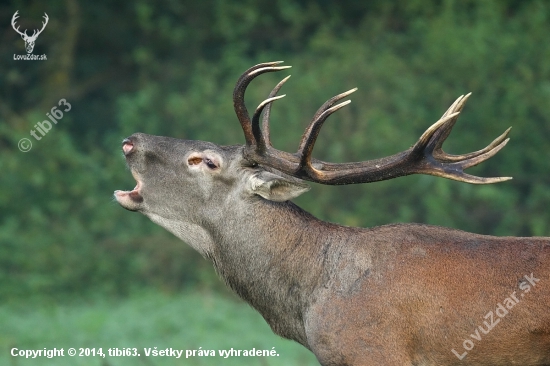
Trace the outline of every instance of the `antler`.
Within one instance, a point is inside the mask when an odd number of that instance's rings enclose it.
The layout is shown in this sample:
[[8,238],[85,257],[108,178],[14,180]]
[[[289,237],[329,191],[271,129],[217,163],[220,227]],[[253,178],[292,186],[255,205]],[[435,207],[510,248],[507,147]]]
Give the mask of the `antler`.
[[[41,30],[39,30],[35,35],[33,31],[33,36],[31,36],[36,38],[44,29],[48,23],[49,19],[49,18],[45,12],[45,15],[43,17],[45,20],[45,22],[42,22],[43,26]],[[36,29],[35,32],[37,31]]]
[[[239,78],[234,91],[234,106],[245,135],[246,145],[244,152],[245,158],[254,163],[271,167],[295,177],[319,183],[333,185],[363,183],[385,180],[412,174],[427,174],[475,184],[486,184],[499,182],[511,179],[507,177],[483,178],[464,173],[464,169],[474,166],[490,158],[503,148],[509,140],[508,136],[510,128],[482,150],[462,155],[453,155],[445,153],[442,149],[442,144],[450,133],[470,94],[458,98],[436,123],[427,129],[412,147],[400,153],[388,157],[360,162],[346,163],[329,163],[313,159],[311,156],[316,139],[325,120],[333,113],[350,103],[350,100],[335,104],[358,89],[353,89],[333,97],[323,104],[315,114],[302,137],[297,153],[292,154],[273,148],[269,138],[269,119],[271,103],[285,96],[275,96],[289,77],[281,81],[257,108],[251,121],[244,103],[245,89],[254,78],[263,73],[278,71],[289,67],[277,66],[280,62],[272,62],[257,65],[249,69]],[[259,123],[260,115],[265,108],[262,130]]]
[[18,9],[14,15],[13,15],[11,23],[14,30],[22,36],[28,37],[27,33],[26,35],[26,30],[23,32],[19,31],[19,25],[16,29],[16,19],[19,18],[18,11]]
[[13,15],[11,23],[14,30],[26,39],[36,39],[41,32],[43,31],[47,24],[49,20],[49,18],[46,13],[43,17],[45,20],[45,22],[42,22],[43,26],[39,31],[35,29],[32,36],[28,36],[26,33],[26,29],[25,32],[23,32],[19,31],[19,27],[18,25],[16,29],[16,19],[19,18],[18,11],[18,9],[14,15]]

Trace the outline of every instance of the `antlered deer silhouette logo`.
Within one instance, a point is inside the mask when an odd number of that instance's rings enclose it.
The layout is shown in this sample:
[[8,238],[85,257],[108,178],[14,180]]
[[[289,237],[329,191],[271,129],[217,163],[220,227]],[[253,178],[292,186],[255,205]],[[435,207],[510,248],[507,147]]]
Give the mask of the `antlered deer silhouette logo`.
[[36,28],[31,36],[27,35],[26,28],[24,32],[19,31],[19,25],[16,29],[16,20],[19,16],[17,10],[12,19],[11,23],[14,30],[21,35],[25,43],[26,52],[31,54],[34,48],[35,42],[39,34],[43,31],[47,24],[49,19],[47,14],[44,15],[45,22],[42,23],[43,25],[42,29],[38,30]]

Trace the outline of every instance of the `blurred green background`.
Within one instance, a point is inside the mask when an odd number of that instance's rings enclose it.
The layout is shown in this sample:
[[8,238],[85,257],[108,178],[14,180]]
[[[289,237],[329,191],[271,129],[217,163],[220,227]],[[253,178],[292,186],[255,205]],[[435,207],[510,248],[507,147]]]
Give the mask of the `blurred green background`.
[[[511,125],[511,142],[497,156],[468,172],[483,176],[513,176],[515,180],[490,186],[475,186],[428,176],[411,176],[374,184],[338,187],[316,185],[296,202],[322,219],[354,226],[371,226],[400,222],[416,222],[446,226],[489,235],[550,236],[549,100],[550,96],[550,1],[505,0],[313,1],[309,0],[239,1],[138,0],[134,1],[16,0],[0,3],[2,38],[0,45],[0,365],[316,365],[315,358],[300,346],[274,336],[260,316],[222,287],[208,262],[144,216],[126,211],[111,199],[114,189],[130,189],[136,184],[125,166],[119,142],[136,131],[227,144],[245,142],[232,107],[232,89],[239,74],[255,63],[280,60],[294,67],[287,72],[265,75],[254,81],[246,96],[252,110],[284,75],[294,74],[282,91],[287,97],[273,106],[272,135],[275,147],[293,152],[310,117],[325,100],[338,93],[359,86],[350,105],[331,117],[323,128],[313,155],[332,162],[356,161],[385,156],[407,149],[462,93],[474,92],[444,148],[451,153],[466,153],[484,147]],[[26,360],[9,356],[10,348],[33,349],[51,347],[145,347],[188,349],[277,348],[280,358],[196,358],[185,360],[153,358],[75,358]],[[33,54],[47,54],[47,61],[15,61],[13,54],[25,54],[24,43],[9,23],[18,9],[20,30],[39,28],[45,11],[50,23],[38,38]],[[29,135],[35,123],[43,121],[62,97],[73,107],[39,142]],[[34,147],[26,154],[17,148],[20,138],[31,138]]]

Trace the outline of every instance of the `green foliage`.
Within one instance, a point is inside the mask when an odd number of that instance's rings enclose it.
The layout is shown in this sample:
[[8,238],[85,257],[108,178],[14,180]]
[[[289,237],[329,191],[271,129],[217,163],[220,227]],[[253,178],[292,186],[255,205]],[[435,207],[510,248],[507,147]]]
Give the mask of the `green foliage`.
[[[474,92],[444,149],[457,154],[483,148],[508,127],[513,126],[511,142],[500,154],[470,172],[484,176],[514,176],[511,182],[482,187],[426,176],[414,176],[366,185],[339,187],[316,186],[296,202],[324,220],[355,226],[373,226],[396,222],[418,222],[452,227],[492,235],[550,235],[550,168],[547,157],[550,122],[545,109],[550,93],[550,45],[546,40],[550,30],[550,3],[542,1],[490,1],[325,2],[284,0],[257,2],[147,0],[78,2],[54,0],[46,4],[32,0],[28,6],[16,0],[1,8],[5,25],[17,8],[30,29],[46,10],[51,22],[38,39],[35,54],[47,53],[48,62],[13,61],[12,53],[23,53],[21,37],[9,30],[0,48],[0,65],[5,74],[0,91],[0,172],[0,299],[106,294],[124,295],[136,288],[153,287],[176,292],[187,286],[221,287],[208,263],[169,234],[140,215],[126,212],[110,199],[114,189],[129,189],[135,184],[120,154],[120,140],[136,131],[227,144],[243,143],[244,139],[232,109],[232,87],[240,73],[257,62],[284,59],[293,75],[282,91],[288,97],[273,104],[272,135],[276,147],[293,152],[309,119],[320,105],[331,96],[357,86],[360,90],[352,95],[353,103],[333,116],[325,123],[314,152],[315,157],[335,162],[354,161],[390,155],[410,147],[461,93]],[[74,106],[28,153],[19,152],[17,144],[46,114],[63,97]],[[251,85],[246,98],[251,110],[265,97],[277,81],[289,73],[263,75]]]
[[[5,365],[32,366],[56,366],[75,365],[79,366],[172,365],[195,365],[199,366],[214,365],[316,365],[315,357],[308,351],[296,343],[281,338],[273,334],[259,314],[238,300],[208,292],[186,291],[176,296],[168,296],[155,292],[135,294],[121,301],[97,301],[64,305],[41,306],[34,304],[23,307],[0,306],[0,322],[2,329],[0,336],[0,364]],[[24,349],[65,348],[65,357],[28,359],[10,356],[9,351],[13,348]],[[247,350],[253,349],[272,350],[273,346],[280,357],[220,357],[217,351],[234,349]],[[143,348],[155,348],[159,350],[170,348],[184,351],[182,358],[145,356]],[[72,347],[79,352],[79,348],[101,348],[106,357],[68,357],[67,350]],[[109,357],[108,348],[137,348],[141,357]],[[204,350],[216,350],[216,357],[195,357],[185,358],[185,350],[198,350],[200,346]]]

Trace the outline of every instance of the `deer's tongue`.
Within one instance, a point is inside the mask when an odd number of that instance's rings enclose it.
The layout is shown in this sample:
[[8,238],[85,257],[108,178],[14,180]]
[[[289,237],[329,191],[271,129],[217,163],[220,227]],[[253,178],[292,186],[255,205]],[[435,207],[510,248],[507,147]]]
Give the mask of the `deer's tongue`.
[[141,195],[139,191],[140,186],[139,182],[138,182],[135,187],[132,191],[128,192],[128,196],[133,200],[137,202],[141,202],[143,201],[143,197]]

